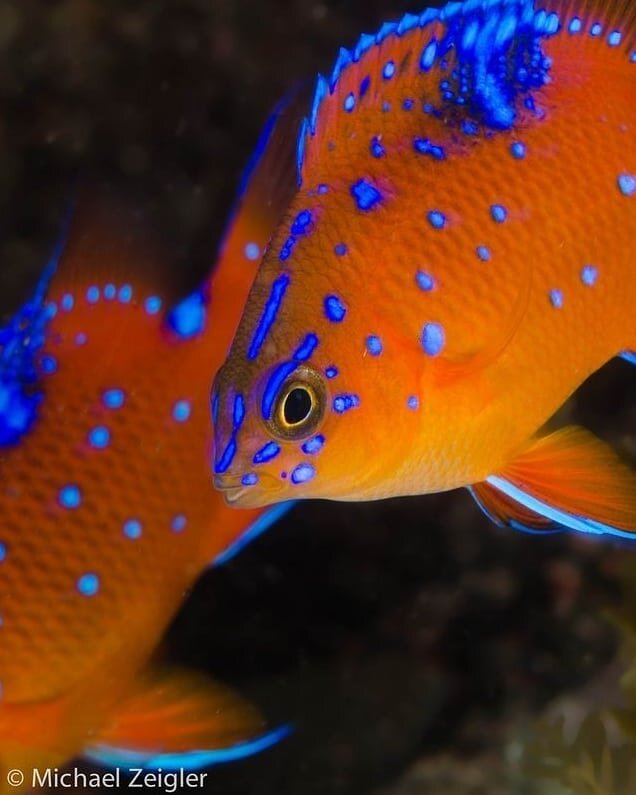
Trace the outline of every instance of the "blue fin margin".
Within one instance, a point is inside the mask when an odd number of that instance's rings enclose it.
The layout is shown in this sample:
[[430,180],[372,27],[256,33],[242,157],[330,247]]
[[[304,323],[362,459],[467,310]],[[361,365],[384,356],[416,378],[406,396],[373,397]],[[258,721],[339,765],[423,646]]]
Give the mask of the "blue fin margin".
[[219,554],[210,564],[214,567],[223,565],[236,556],[241,550],[266,531],[294,505],[296,501],[287,501],[275,505],[258,518],[239,538]]
[[145,770],[155,770],[174,771],[183,770],[194,771],[220,764],[240,761],[268,749],[291,734],[293,728],[289,723],[253,739],[238,743],[228,748],[195,750],[178,753],[163,753],[153,754],[105,745],[97,745],[87,748],[83,755],[88,761],[110,768],[141,768]]
[[490,476],[486,478],[486,482],[516,502],[528,509],[550,520],[556,525],[566,530],[571,530],[588,535],[605,535],[620,539],[636,542],[636,533],[620,529],[594,520],[588,517],[574,515],[554,507],[545,502],[530,495],[504,478],[497,476]]

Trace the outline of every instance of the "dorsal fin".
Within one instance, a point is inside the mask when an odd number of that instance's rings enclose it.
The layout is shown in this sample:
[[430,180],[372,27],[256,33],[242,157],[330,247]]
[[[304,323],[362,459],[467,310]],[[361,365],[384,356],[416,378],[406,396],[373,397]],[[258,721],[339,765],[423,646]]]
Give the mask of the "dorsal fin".
[[[494,129],[509,129],[518,117],[518,97],[528,95],[549,81],[550,60],[540,51],[543,40],[556,35],[580,36],[588,35],[613,48],[622,49],[632,61],[636,61],[636,4],[627,0],[467,0],[463,2],[452,2],[440,9],[427,9],[421,15],[407,14],[399,21],[382,25],[376,35],[363,34],[352,50],[341,49],[330,78],[319,74],[310,113],[302,123],[297,146],[298,181],[300,185],[319,161],[322,148],[355,138],[361,127],[360,114],[384,114],[397,103],[411,102],[445,124],[462,123]],[[526,108],[535,110],[530,96]]]

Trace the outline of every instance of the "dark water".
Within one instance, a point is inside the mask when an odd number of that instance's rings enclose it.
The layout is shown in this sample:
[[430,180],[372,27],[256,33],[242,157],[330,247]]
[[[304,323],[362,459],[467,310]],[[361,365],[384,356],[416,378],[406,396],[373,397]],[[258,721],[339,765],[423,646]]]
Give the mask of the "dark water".
[[[600,678],[615,659],[618,637],[599,609],[621,601],[616,551],[571,537],[534,538],[494,529],[463,492],[445,495],[365,505],[323,504],[299,507],[236,560],[202,578],[168,635],[169,656],[228,681],[259,703],[272,724],[293,721],[294,737],[255,759],[209,772],[206,791],[226,795],[440,795],[557,792],[534,784],[514,762],[527,730],[545,708],[566,697],[571,712],[610,697],[615,677]],[[39,273],[78,173],[97,175],[147,207],[167,236],[186,289],[209,268],[241,169],[273,104],[299,80],[329,68],[340,45],[351,45],[359,33],[421,5],[390,0],[193,0],[137,3],[90,0],[47,2],[0,3],[0,309],[13,309]],[[595,375],[565,409],[566,417],[586,425],[627,452],[636,455],[635,375],[626,363],[614,362]]]

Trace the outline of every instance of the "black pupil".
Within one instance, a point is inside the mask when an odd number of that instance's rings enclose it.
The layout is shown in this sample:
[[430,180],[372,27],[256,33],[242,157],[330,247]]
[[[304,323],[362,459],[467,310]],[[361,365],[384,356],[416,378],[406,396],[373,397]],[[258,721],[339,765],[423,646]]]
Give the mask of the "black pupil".
[[284,410],[284,417],[286,422],[290,425],[295,425],[304,421],[308,416],[311,410],[312,406],[311,396],[307,390],[303,388],[293,388],[285,399]]

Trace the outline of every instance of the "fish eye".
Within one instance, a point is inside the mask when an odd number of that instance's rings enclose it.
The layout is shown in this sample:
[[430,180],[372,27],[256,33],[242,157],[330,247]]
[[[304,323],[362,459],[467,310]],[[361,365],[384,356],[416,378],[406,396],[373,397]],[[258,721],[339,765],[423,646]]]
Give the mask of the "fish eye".
[[307,367],[301,367],[294,372],[288,381],[283,384],[277,397],[271,419],[268,424],[274,435],[283,440],[296,440],[310,435],[316,428],[322,419],[326,401],[326,392],[321,377],[314,371]]

